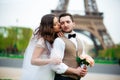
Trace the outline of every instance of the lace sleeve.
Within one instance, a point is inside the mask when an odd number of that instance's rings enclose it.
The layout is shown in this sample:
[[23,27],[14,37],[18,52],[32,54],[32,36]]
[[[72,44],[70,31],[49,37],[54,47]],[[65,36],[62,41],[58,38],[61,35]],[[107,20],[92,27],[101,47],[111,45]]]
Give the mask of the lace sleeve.
[[45,48],[45,42],[43,38],[39,38],[41,39],[38,39],[36,46],[39,47]]

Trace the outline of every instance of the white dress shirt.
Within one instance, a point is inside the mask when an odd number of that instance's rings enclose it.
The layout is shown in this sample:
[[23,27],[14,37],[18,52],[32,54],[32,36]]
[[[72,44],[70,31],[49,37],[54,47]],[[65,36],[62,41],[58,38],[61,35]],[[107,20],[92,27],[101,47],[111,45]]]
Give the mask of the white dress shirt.
[[[65,45],[64,41],[60,38],[58,38],[60,37],[56,38],[53,44],[53,50],[52,48],[50,57],[53,58],[58,58],[63,59],[64,57]],[[65,73],[69,66],[65,65],[67,64],[61,63],[58,65],[53,65],[51,66],[52,70],[54,70],[56,73],[60,74]],[[80,35],[73,31],[70,33],[66,33],[63,35],[67,38],[68,38],[68,34],[74,34],[75,33],[77,38],[79,38],[80,39],[82,44],[83,50],[82,54],[86,53],[85,52],[84,49],[84,45],[82,41],[79,36]],[[68,40],[71,40],[75,45],[77,50],[77,43],[76,38],[71,38]]]

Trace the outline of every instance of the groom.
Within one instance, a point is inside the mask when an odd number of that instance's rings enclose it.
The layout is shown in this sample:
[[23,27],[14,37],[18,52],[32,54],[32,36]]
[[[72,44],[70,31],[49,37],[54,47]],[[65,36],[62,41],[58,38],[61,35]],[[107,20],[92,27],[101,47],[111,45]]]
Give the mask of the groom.
[[84,77],[87,73],[87,68],[85,67],[83,68],[79,67],[76,61],[76,55],[84,54],[85,52],[84,53],[85,48],[84,50],[84,45],[81,39],[79,38],[77,33],[73,31],[73,28],[75,25],[72,15],[68,13],[64,13],[59,16],[59,21],[61,25],[62,30],[64,34],[64,37],[60,37],[56,38],[53,45],[53,49],[51,51],[51,58],[57,57],[55,58],[61,58],[63,62],[64,63],[62,63],[58,65],[52,65],[52,69],[56,72],[55,79],[56,80],[79,80],[79,77]]

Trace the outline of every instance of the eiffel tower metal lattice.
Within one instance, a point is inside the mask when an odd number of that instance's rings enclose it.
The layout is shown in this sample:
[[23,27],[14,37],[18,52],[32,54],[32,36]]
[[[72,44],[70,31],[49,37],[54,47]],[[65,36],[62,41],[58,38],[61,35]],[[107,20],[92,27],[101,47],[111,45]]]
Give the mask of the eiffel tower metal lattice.
[[[96,50],[109,48],[114,46],[114,44],[110,36],[107,31],[107,29],[106,29],[104,24],[103,23],[103,13],[99,12],[97,7],[96,0],[84,0],[85,14],[86,15],[80,15],[78,14],[74,15],[73,14],[76,25],[77,26],[73,29],[75,30],[85,34],[86,35],[91,38],[93,42],[96,49]],[[59,0],[59,3],[56,9],[57,10],[51,10],[51,12],[56,14],[58,15],[64,12],[67,12],[68,4],[69,4],[69,0]],[[85,33],[86,31],[87,33],[87,34]],[[78,0],[74,0],[76,1]]]

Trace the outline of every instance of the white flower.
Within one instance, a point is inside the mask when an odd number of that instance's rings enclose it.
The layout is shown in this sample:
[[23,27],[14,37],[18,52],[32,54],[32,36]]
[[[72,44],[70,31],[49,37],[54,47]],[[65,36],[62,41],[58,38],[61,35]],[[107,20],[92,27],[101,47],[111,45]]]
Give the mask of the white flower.
[[86,54],[82,54],[81,56],[80,54],[80,59],[84,59],[89,63],[90,67],[93,67],[94,65],[94,59],[90,56]]

